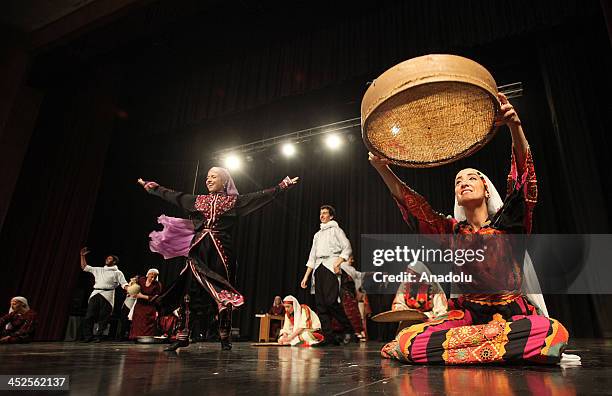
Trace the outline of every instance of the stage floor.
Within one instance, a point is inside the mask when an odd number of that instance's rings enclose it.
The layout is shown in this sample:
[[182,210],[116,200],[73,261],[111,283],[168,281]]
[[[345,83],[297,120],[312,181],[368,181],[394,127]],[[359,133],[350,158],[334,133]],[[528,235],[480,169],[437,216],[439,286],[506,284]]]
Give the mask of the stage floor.
[[70,343],[35,343],[27,345],[0,346],[0,374],[32,375],[69,374],[71,394],[84,395],[175,395],[232,395],[315,394],[319,395],[364,394],[440,395],[445,394],[476,396],[532,394],[543,395],[612,394],[612,340],[572,340],[570,352],[582,355],[582,366],[565,368],[557,366],[468,367],[411,366],[381,359],[379,353],[381,343],[373,342],[321,349],[281,347],[254,347],[249,343],[235,343],[232,352],[222,352],[218,344],[198,343],[176,353],[163,352],[161,345],[137,345],[130,343],[108,343],[92,344]]

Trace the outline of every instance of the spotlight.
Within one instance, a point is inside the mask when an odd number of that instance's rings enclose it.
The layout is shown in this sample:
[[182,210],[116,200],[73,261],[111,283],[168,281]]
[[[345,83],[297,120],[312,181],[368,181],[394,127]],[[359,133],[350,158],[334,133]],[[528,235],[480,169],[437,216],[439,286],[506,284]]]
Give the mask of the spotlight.
[[325,143],[328,148],[332,150],[336,150],[337,149],[341,146],[342,142],[341,138],[338,135],[334,134],[329,134],[325,139]]
[[224,159],[224,166],[230,170],[237,170],[241,168],[242,162],[240,157],[236,154],[228,154]]
[[282,146],[281,150],[283,154],[287,157],[291,157],[296,153],[296,149],[294,144],[290,143],[286,143]]

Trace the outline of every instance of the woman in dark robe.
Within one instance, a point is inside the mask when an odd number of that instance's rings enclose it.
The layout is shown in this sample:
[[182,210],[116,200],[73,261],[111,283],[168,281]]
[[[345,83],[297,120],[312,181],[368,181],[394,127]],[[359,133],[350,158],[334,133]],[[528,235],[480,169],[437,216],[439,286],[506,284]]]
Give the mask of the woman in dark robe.
[[147,275],[143,277],[139,277],[137,282],[140,287],[140,292],[134,296],[137,300],[132,308],[131,317],[132,322],[129,339],[134,341],[137,337],[144,336],[155,336],[157,331],[157,308],[155,304],[150,301],[162,293],[162,284],[157,280],[159,273],[157,269],[153,268],[148,270]]
[[[204,195],[195,195],[174,191],[160,186],[154,182],[139,181],[149,194],[155,195],[185,210],[190,213],[190,220],[162,216],[157,220],[164,225],[164,231],[151,233],[150,247],[152,251],[160,253],[167,259],[180,256],[187,256],[187,261],[177,280],[155,300],[167,312],[178,308],[189,290],[192,277],[213,299],[217,305],[219,313],[219,330],[222,350],[231,350],[230,334],[231,330],[231,310],[244,304],[244,297],[233,285],[235,281],[236,260],[233,243],[233,237],[238,218],[251,213],[271,202],[280,193],[298,182],[298,178],[286,178],[276,186],[262,191],[239,195],[232,178],[226,168],[212,167],[207,174],[206,185],[209,193]],[[188,334],[182,334],[178,343],[169,349],[174,349],[188,345]]]

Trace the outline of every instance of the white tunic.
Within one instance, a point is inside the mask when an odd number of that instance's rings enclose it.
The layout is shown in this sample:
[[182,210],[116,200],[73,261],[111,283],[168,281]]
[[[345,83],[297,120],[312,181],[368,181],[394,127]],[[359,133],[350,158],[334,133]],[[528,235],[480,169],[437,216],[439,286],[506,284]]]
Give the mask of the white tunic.
[[95,280],[94,289],[90,295],[89,299],[98,294],[100,294],[114,307],[115,288],[120,286],[125,287],[128,283],[125,278],[123,273],[115,266],[93,267],[88,265],[82,270],[94,274]]
[[332,220],[326,223],[322,223],[318,232],[314,235],[312,248],[306,266],[316,270],[321,263],[327,268],[334,272],[333,264],[338,257],[342,257],[345,261],[348,260],[352,252],[350,243],[343,230],[339,227],[337,222]]

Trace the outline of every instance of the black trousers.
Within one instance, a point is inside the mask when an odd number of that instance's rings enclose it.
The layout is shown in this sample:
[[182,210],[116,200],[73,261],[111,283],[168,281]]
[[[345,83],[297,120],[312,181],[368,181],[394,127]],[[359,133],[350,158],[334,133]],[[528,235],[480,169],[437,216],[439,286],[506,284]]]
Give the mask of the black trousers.
[[339,289],[338,276],[328,269],[323,265],[319,265],[315,272],[315,298],[317,313],[321,323],[322,331],[326,340],[331,341],[333,338],[332,321],[332,317],[336,319],[343,328],[343,333],[353,333],[352,327],[346,315],[342,306],[338,303]]
[[89,338],[93,336],[93,328],[95,323],[98,323],[100,331],[104,331],[106,328],[112,313],[112,306],[101,294],[97,294],[89,299],[86,315],[83,326],[83,338]]

